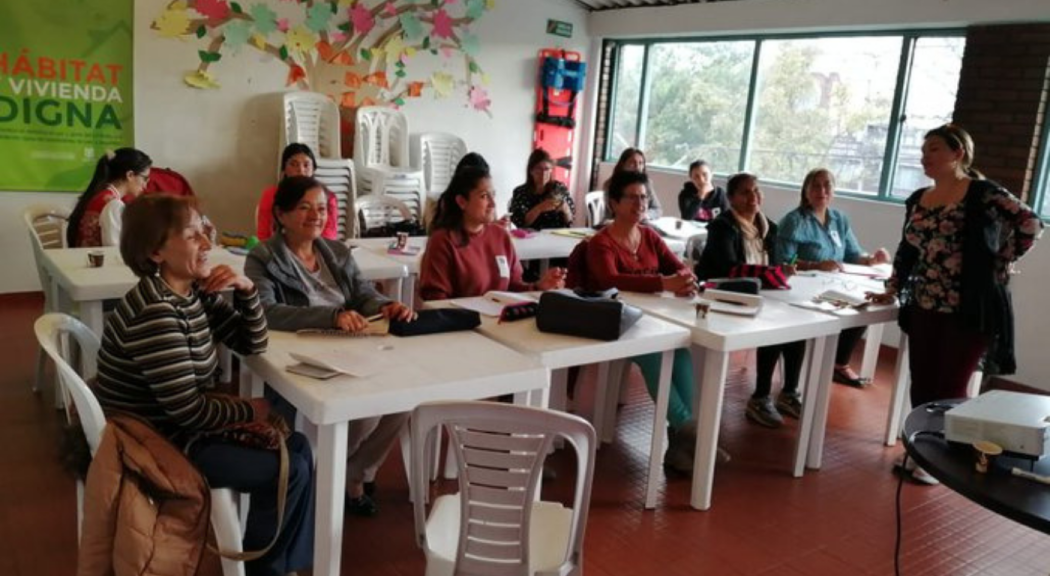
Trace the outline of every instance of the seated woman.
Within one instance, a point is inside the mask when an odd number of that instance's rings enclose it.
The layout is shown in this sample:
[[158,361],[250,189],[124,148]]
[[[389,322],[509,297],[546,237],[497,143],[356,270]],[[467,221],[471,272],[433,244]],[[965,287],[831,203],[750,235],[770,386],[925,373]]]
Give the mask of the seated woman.
[[[808,172],[802,186],[800,205],[782,218],[777,236],[777,247],[776,254],[780,262],[793,262],[798,270],[819,270],[831,272],[840,270],[842,262],[867,265],[889,263],[889,252],[882,247],[870,255],[864,252],[852,231],[849,220],[845,214],[829,206],[834,196],[835,177],[828,169],[819,168]],[[840,333],[833,375],[833,381],[856,387],[863,387],[869,382],[861,377],[850,367],[850,359],[864,331],[863,327],[844,330]]]
[[729,205],[723,189],[712,184],[712,172],[708,163],[703,160],[697,160],[690,164],[688,173],[689,179],[684,185],[678,196],[678,201],[682,219],[707,222],[717,217],[722,213],[729,210]]
[[522,280],[522,268],[507,230],[495,222],[495,201],[490,174],[485,170],[468,166],[456,172],[446,191],[442,194],[430,237],[422,259],[419,283],[422,300],[436,300],[483,295],[486,291],[524,291],[557,289],[564,286],[564,269],[551,267],[537,283],[527,283]]
[[[286,146],[282,153],[281,165],[282,169],[282,179],[294,176],[312,177],[316,168],[316,159],[312,151],[307,145],[299,143],[293,143]],[[256,236],[261,241],[267,240],[274,234],[275,228],[273,213],[274,197],[277,191],[277,186],[271,186],[263,191],[258,204],[256,214]],[[327,217],[321,237],[331,240],[338,240],[338,222],[339,216],[337,199],[334,194],[325,191],[327,210]]]
[[[696,292],[695,276],[673,253],[654,230],[642,225],[648,206],[647,177],[644,173],[627,171],[613,176],[609,183],[608,198],[613,217],[612,222],[587,241],[586,264],[583,282],[589,290],[604,290],[614,287],[625,291],[646,292],[670,291],[679,296],[691,296]],[[686,474],[692,470],[695,442],[696,425],[692,412],[694,387],[691,357],[687,349],[677,349],[675,353],[671,380],[672,384],[667,416],[671,432],[670,445],[664,457],[664,465]],[[641,370],[651,397],[655,398],[659,381],[660,353],[652,353],[631,359]]]
[[85,247],[118,246],[120,242],[122,217],[125,207],[123,197],[137,197],[143,192],[149,179],[152,162],[149,156],[135,148],[120,148],[114,151],[107,151],[98,161],[90,183],[79,198],[69,218],[66,235],[68,247]]
[[[707,241],[697,268],[697,275],[702,278],[715,278],[733,276],[759,276],[767,286],[770,282],[781,284],[786,276],[795,273],[794,266],[775,266],[777,226],[760,211],[762,196],[756,175],[741,172],[731,177],[727,183],[727,194],[731,209],[709,223]],[[749,420],[766,427],[777,428],[783,424],[782,414],[798,419],[801,412],[801,399],[797,390],[805,351],[805,341],[798,341],[785,344],[759,347],[757,351],[756,389],[747,405],[746,415]],[[784,359],[784,382],[775,404],[770,397],[773,373],[781,355]]]
[[[97,397],[104,408],[137,414],[184,449],[212,488],[231,488],[252,495],[243,543],[246,550],[261,550],[279,530],[275,544],[263,557],[245,564],[247,575],[284,574],[311,566],[313,554],[314,499],[313,458],[306,438],[297,432],[288,437],[289,465],[284,524],[277,526],[279,453],[233,443],[214,433],[237,423],[268,420],[271,405],[264,399],[247,400],[211,392],[218,367],[216,343],[220,342],[242,354],[262,353],[267,345],[267,325],[253,281],[224,265],[212,266],[207,259],[211,244],[192,199],[155,194],[138,199],[125,210],[120,248],[124,262],[141,278],[107,319],[99,351]],[[221,293],[232,288],[232,304]]]
[[544,149],[536,149],[529,156],[525,183],[514,189],[509,208],[510,219],[517,228],[528,228],[539,230],[550,228],[563,228],[571,226],[575,211],[574,203],[565,185],[552,179],[554,164],[550,155]]
[[[388,319],[410,320],[414,315],[411,309],[378,294],[368,282],[362,280],[349,248],[341,243],[321,237],[327,218],[327,202],[323,185],[311,177],[296,176],[282,179],[273,200],[273,218],[278,227],[278,233],[252,250],[247,259],[245,272],[258,288],[260,300],[270,329],[287,331],[334,328],[357,333],[370,326],[367,317],[379,314]],[[395,414],[350,422],[347,510],[362,516],[373,516],[379,511],[372,497],[375,475],[407,419],[408,414]]]
[[[611,176],[603,183],[603,188],[608,194],[612,179],[621,173],[626,172],[640,173],[647,176],[645,154],[638,148],[627,148],[621,154]],[[647,179],[646,192],[648,199],[648,206],[643,221],[656,220],[663,215],[661,206],[657,195],[653,187],[652,181]]]

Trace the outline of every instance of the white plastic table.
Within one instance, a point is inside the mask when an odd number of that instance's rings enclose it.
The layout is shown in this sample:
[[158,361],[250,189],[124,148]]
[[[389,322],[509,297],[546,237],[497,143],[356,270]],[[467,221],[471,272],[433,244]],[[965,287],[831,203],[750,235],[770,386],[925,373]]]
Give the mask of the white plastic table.
[[[656,504],[657,477],[660,469],[664,441],[674,349],[689,346],[690,336],[688,329],[646,314],[616,341],[603,341],[539,331],[534,318],[510,322],[499,323],[496,318],[482,316],[482,323],[476,331],[525,355],[536,358],[547,368],[552,388],[558,391],[554,396],[564,395],[568,367],[599,363],[597,383],[598,389],[594,425],[600,439],[605,437],[609,427],[605,417],[615,408],[616,395],[608,394],[609,376],[619,383],[627,358],[657,352],[663,354],[654,415],[645,501],[645,508],[654,508]],[[448,307],[453,301],[428,302],[427,307]]]
[[[835,290],[862,296],[864,292],[880,292],[884,289],[881,280],[861,276],[838,273],[804,272],[789,278],[790,290],[768,290],[761,292],[764,297],[790,304],[810,301],[816,296],[828,290]],[[872,377],[875,372],[884,324],[896,321],[900,308],[895,305],[869,306],[860,309],[848,308],[825,313],[838,318],[842,329],[868,327],[861,372],[862,377]],[[825,361],[816,381],[816,412],[809,445],[806,466],[818,470],[822,465],[822,456],[832,384],[832,373],[837,340],[828,338],[824,352]],[[907,371],[902,359],[906,357],[902,352],[899,356],[891,395],[893,399],[903,398],[903,392],[907,387]],[[894,416],[898,417],[903,407],[901,402],[891,401],[888,415],[887,434],[887,444],[891,445],[899,428],[899,421],[895,424]],[[902,334],[901,351],[905,350],[906,336]]]
[[[547,405],[548,384],[544,368],[537,362],[475,332],[468,331],[404,338],[390,336],[359,338],[324,336],[299,336],[293,333],[270,331],[268,351],[260,355],[243,357],[242,361],[250,370],[250,386],[253,397],[262,396],[264,381],[291,403],[313,428],[305,431],[316,443],[316,502],[314,575],[339,576],[343,539],[348,423],[357,419],[411,411],[420,403],[439,400],[473,400],[506,394],[528,393],[529,404],[542,407]],[[388,366],[371,377],[359,378],[344,376],[322,381],[290,373],[284,367],[294,363],[288,352],[308,353],[323,350],[339,350],[388,358]]]
[[[753,317],[711,312],[704,318],[698,318],[691,299],[677,298],[669,294],[646,294],[623,292],[620,297],[651,314],[689,328],[691,332],[692,352],[699,407],[694,411],[699,421],[692,483],[691,506],[703,510],[710,509],[715,460],[729,354],[735,351],[802,340],[813,340],[807,346],[805,366],[809,390],[816,390],[816,385],[812,381],[823,361],[823,352],[829,348],[833,349],[841,327],[837,317],[803,309],[767,298],[759,315]],[[815,412],[815,401],[804,401],[792,473],[797,477],[803,473]]]

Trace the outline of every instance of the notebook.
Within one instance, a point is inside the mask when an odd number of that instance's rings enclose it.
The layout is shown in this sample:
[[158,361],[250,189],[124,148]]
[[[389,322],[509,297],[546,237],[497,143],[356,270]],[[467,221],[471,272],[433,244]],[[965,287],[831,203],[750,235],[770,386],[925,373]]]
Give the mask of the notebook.
[[526,294],[498,291],[488,291],[483,296],[455,299],[450,302],[457,307],[475,311],[485,316],[500,317],[505,306],[538,301],[535,298]]

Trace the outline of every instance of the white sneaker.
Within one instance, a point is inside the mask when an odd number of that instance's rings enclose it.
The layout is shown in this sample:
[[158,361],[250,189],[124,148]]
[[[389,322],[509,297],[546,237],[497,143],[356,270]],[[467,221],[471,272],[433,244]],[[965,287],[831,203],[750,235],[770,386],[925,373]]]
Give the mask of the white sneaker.
[[941,484],[940,481],[920,467],[916,466],[911,472],[911,477],[916,481],[923,484],[932,486]]

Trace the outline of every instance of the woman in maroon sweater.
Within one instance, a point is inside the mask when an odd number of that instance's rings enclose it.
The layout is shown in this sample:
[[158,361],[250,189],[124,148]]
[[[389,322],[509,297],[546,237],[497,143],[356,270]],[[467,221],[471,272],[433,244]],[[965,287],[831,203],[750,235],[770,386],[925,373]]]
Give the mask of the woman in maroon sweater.
[[[614,220],[590,239],[585,250],[586,267],[581,282],[591,290],[603,290],[614,287],[626,291],[653,293],[667,291],[683,297],[692,297],[696,291],[696,277],[667,246],[656,232],[640,223],[645,219],[649,204],[647,175],[639,172],[620,172],[609,181],[608,198]],[[674,356],[671,392],[667,415],[670,428],[670,445],[664,457],[664,465],[686,474],[692,470],[696,428],[692,412],[694,390],[692,361],[687,349],[677,349]],[[640,368],[651,397],[655,399],[660,373],[660,353],[655,353],[630,358]],[[719,455],[724,462],[729,457],[720,448]]]
[[503,227],[495,223],[495,197],[490,176],[487,170],[476,168],[466,168],[456,173],[438,203],[439,207],[422,261],[420,276],[420,294],[423,300],[434,300],[478,296],[488,291],[523,291],[556,289],[564,286],[565,269],[551,268],[537,283],[527,283],[522,280],[522,270],[509,234]]

